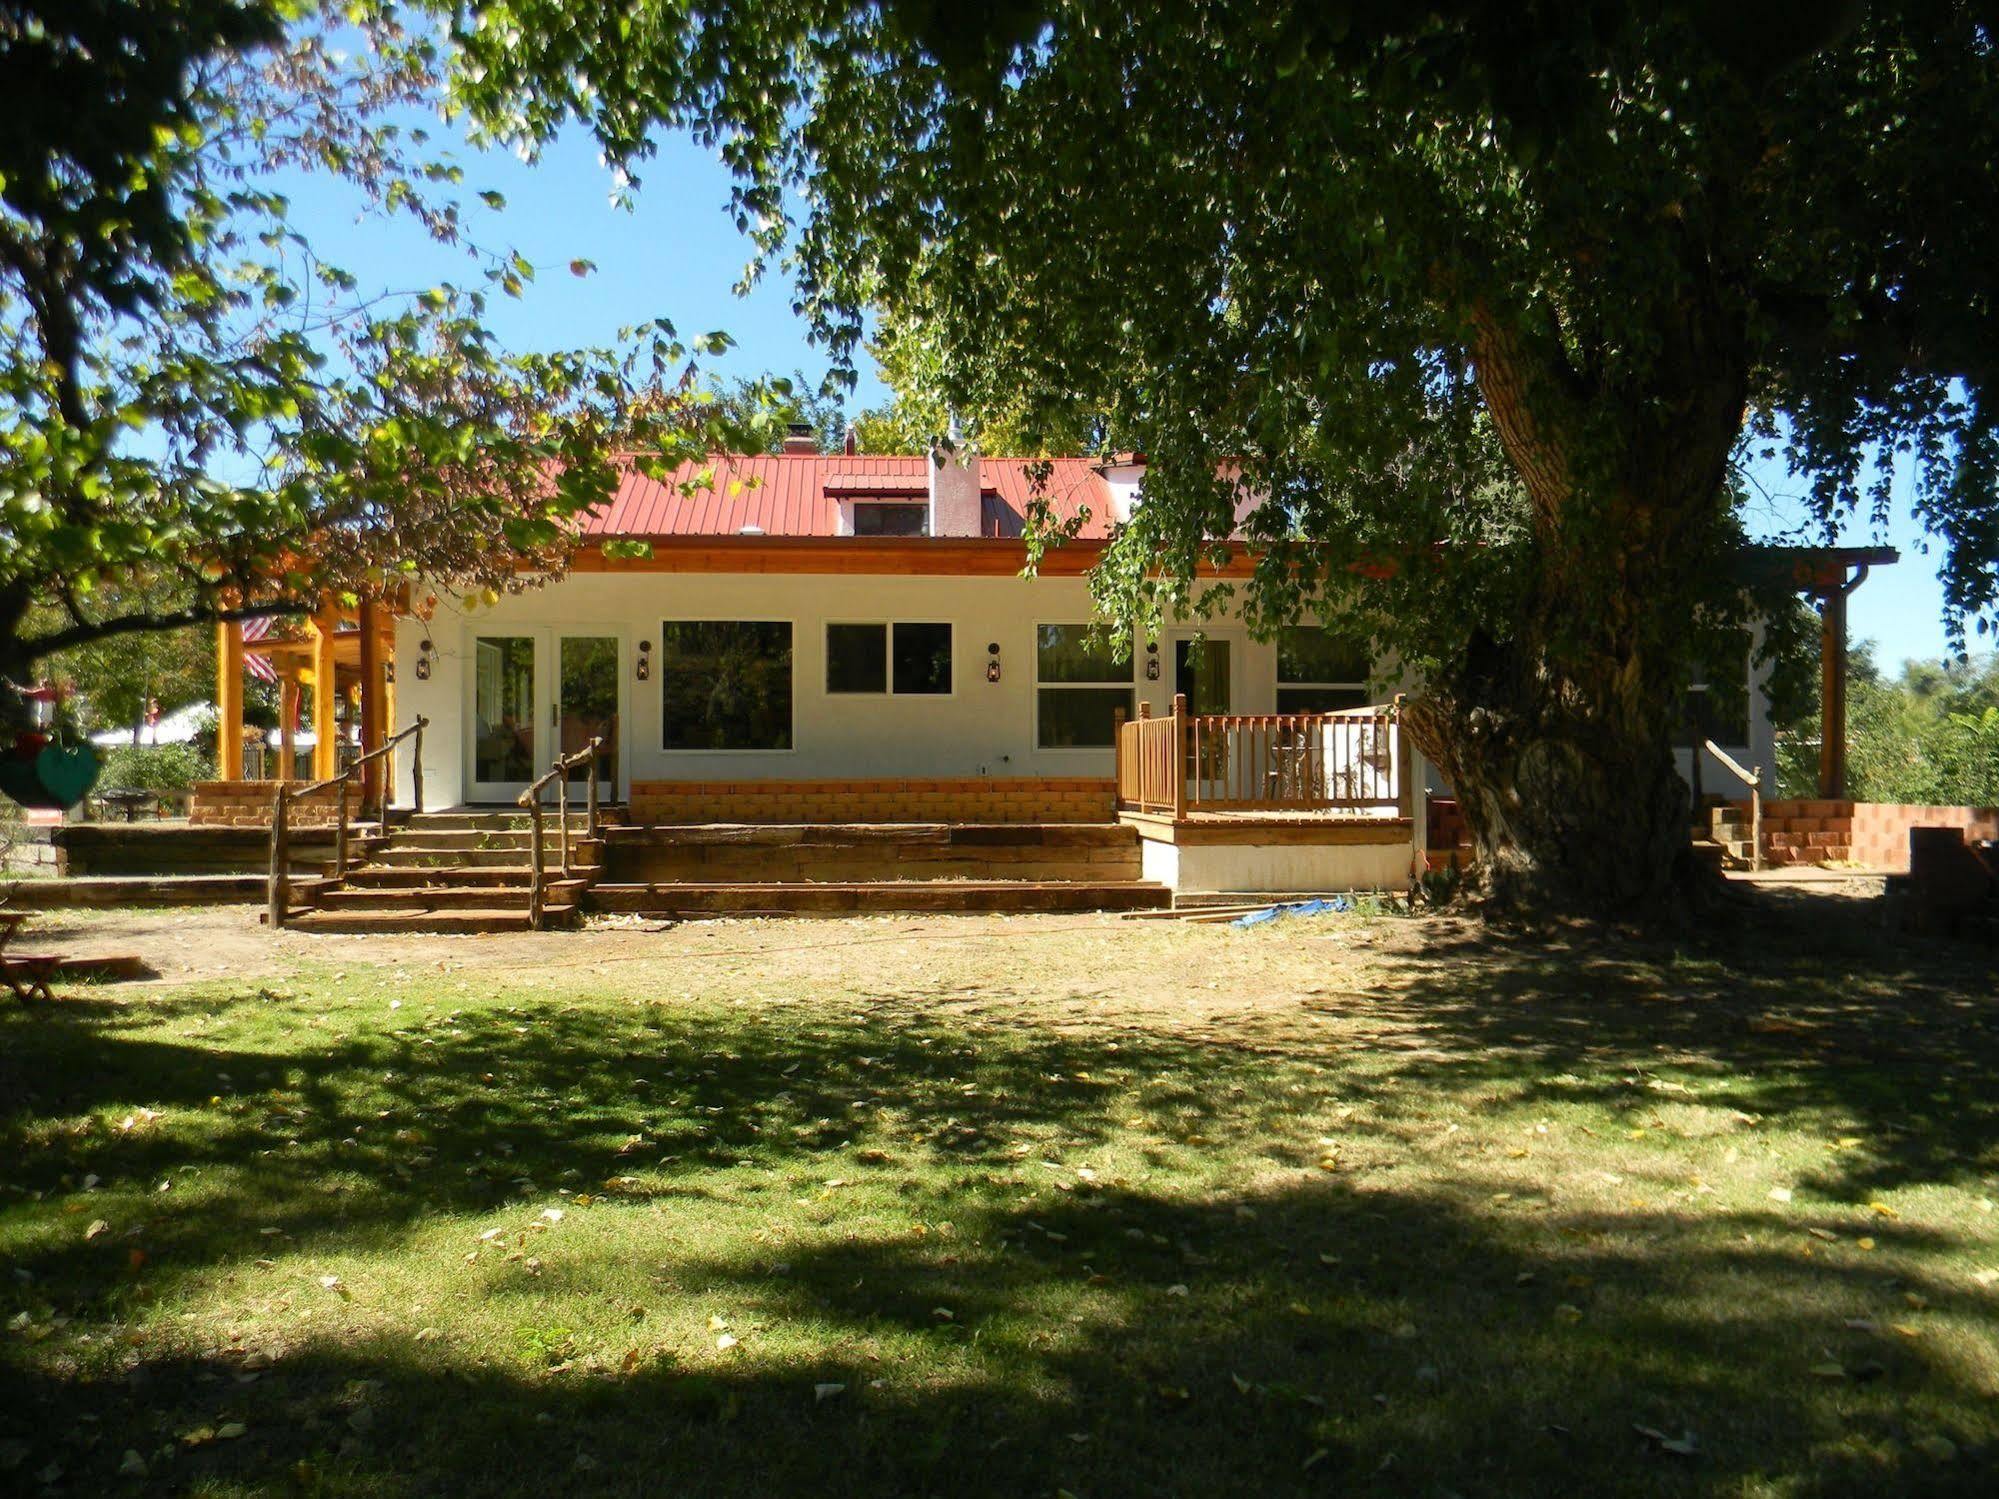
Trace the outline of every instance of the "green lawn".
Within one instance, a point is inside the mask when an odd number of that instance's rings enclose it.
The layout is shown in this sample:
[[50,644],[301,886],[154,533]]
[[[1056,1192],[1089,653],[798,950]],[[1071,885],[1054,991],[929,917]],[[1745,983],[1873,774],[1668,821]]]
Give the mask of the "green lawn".
[[1331,919],[1252,930],[1103,921],[736,923],[641,934],[382,947],[290,937],[268,975],[0,1009],[0,1491],[92,1493],[958,1495],[1992,1494],[1999,1451],[1999,1009],[1988,959],[1887,945],[1840,908],[1687,951],[1632,945],[1490,946],[1459,925]]

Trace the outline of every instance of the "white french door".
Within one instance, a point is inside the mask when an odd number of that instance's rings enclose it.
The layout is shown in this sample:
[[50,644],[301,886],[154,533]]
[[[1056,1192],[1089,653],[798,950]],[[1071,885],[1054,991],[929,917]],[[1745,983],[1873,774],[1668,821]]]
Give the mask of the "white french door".
[[[468,651],[466,800],[509,804],[561,754],[571,754],[598,736],[605,741],[599,759],[600,793],[607,801],[621,795],[624,770],[623,729],[627,716],[623,637],[612,631],[539,627],[471,630]],[[571,777],[580,785],[585,773],[579,765]]]

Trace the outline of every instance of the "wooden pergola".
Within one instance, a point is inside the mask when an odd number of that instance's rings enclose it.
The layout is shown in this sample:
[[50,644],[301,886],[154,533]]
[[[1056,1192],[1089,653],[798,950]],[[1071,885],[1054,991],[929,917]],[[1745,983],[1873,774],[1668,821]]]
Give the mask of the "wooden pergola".
[[1898,563],[1899,551],[1885,547],[1757,547],[1752,554],[1759,562],[1782,567],[1792,587],[1818,603],[1821,616],[1821,723],[1818,794],[1824,800],[1845,800],[1847,785],[1848,598],[1866,579],[1871,567]]
[[[314,740],[311,778],[324,781],[339,772],[338,700],[358,686],[360,754],[381,747],[394,710],[393,653],[394,614],[379,601],[364,601],[354,610],[342,610],[330,597],[307,623],[303,637],[261,639],[246,646],[240,621],[217,625],[218,778],[227,782],[244,780],[244,658],[249,649],[269,660],[280,681],[281,779],[291,779],[296,759],[294,729],[302,694],[309,689]],[[366,799],[378,800],[381,760],[367,766]]]

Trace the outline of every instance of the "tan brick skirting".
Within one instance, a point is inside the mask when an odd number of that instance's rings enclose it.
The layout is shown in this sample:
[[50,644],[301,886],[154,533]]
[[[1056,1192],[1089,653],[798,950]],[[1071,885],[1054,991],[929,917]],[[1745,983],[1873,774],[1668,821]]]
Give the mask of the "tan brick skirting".
[[629,801],[631,821],[641,824],[733,823],[965,823],[1112,822],[1115,817],[1115,787],[1110,777],[965,778],[730,781],[639,781],[632,783]]
[[[1956,827],[1972,838],[1999,838],[1999,809],[1962,806],[1934,806],[1819,800],[1780,800],[1764,802],[1764,842],[1766,859],[1774,865],[1852,863],[1879,870],[1908,869],[1908,833],[1913,827]],[[1739,803],[1739,825],[1747,825],[1747,803]]]
[[[206,781],[194,785],[189,816],[190,825],[216,827],[269,827],[276,781]],[[335,820],[338,788],[329,788],[310,797],[292,802],[288,817],[291,826],[326,826]]]

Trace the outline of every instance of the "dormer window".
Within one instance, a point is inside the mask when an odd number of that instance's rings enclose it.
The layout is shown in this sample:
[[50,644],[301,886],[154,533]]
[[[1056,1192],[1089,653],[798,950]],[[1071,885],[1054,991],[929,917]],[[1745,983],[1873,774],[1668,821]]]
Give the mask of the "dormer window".
[[929,535],[929,506],[921,503],[856,500],[853,504],[853,534],[857,536],[880,537],[919,537]]

